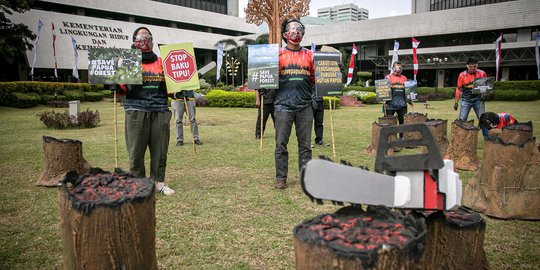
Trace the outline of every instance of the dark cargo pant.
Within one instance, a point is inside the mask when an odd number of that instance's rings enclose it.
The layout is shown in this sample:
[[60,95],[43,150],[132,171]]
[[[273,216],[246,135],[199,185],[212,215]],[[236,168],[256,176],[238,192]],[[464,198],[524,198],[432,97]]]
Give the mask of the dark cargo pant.
[[163,182],[165,178],[166,164],[170,133],[170,125],[171,111],[161,112],[125,111],[125,137],[129,158],[129,169],[131,173],[137,177],[146,177],[144,158],[147,147],[150,149],[150,178],[159,182]]
[[298,167],[300,171],[312,157],[312,152],[310,147],[311,137],[311,133],[313,122],[313,113],[310,105],[303,110],[299,112],[282,112],[276,111],[274,112],[275,116],[276,141],[275,156],[276,176],[276,180],[281,181],[286,181],[288,173],[288,152],[287,147],[292,129],[293,122],[296,130],[296,135],[298,143]]

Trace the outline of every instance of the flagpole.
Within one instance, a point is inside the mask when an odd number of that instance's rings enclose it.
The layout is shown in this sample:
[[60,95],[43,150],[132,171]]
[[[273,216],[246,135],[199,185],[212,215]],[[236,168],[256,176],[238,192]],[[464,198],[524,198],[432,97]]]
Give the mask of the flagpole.
[[118,147],[117,128],[117,103],[116,92],[113,92],[113,105],[114,123],[114,132],[115,150],[115,168],[118,168]]

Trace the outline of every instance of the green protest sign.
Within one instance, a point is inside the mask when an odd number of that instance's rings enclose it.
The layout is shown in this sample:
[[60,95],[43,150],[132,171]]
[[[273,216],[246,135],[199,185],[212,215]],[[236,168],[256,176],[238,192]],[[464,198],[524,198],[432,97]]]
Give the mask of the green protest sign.
[[278,63],[278,44],[260,44],[256,45],[248,45],[248,89],[277,89],[279,86]]
[[89,83],[94,84],[127,84],[138,85],[142,84],[142,68],[141,70],[142,55],[140,50],[134,49],[106,48],[89,48],[88,53],[88,65]]
[[382,102],[387,101],[392,99],[392,94],[390,80],[388,79],[383,79],[379,80],[375,80],[376,98],[377,102]]
[[194,51],[192,43],[183,43],[179,44],[161,45],[160,50],[162,58],[165,78],[168,92],[170,93],[174,92],[178,92],[182,90],[194,90],[200,88]]
[[340,55],[335,53],[328,53],[318,52],[314,54],[315,83],[316,96],[342,96],[342,74],[339,66],[340,60]]

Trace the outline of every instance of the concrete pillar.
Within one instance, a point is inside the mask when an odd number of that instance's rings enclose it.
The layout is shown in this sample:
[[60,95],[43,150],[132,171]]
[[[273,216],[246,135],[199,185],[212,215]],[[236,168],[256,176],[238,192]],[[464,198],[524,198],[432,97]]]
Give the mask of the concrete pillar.
[[445,74],[445,70],[443,69],[439,69],[438,71],[438,75],[437,84],[436,84],[438,88],[443,88],[444,86]]
[[500,80],[503,81],[507,81],[509,80],[510,70],[509,72],[509,67],[502,67],[501,77]]
[[74,123],[77,123],[77,118],[80,108],[80,101],[78,100],[74,100],[76,101],[69,101],[69,113],[70,117],[73,117],[72,120]]

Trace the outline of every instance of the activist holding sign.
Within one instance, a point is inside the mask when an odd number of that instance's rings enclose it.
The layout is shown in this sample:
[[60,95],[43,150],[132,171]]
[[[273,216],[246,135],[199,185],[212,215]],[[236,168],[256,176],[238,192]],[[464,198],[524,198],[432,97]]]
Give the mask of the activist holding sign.
[[[407,112],[407,103],[413,106],[413,104],[409,96],[406,95],[405,87],[405,83],[407,79],[402,73],[402,65],[400,61],[397,61],[392,64],[392,73],[387,75],[386,78],[390,81],[391,93],[392,98],[384,104],[385,108],[385,112],[387,116],[393,116],[396,112],[398,117],[398,122],[400,125],[404,123],[404,116]],[[403,138],[403,134],[399,133],[400,138]]]
[[480,115],[485,112],[485,98],[483,94],[474,94],[472,90],[473,90],[475,78],[480,78],[487,77],[485,72],[477,68],[478,61],[475,57],[471,57],[467,59],[466,67],[467,65],[467,70],[460,73],[458,77],[457,86],[455,93],[455,99],[454,110],[458,110],[458,102],[461,97],[461,108],[459,114],[459,119],[463,121],[467,120],[471,108],[473,108],[475,112],[478,119],[480,119]]
[[142,74],[143,80],[142,85],[120,85],[118,92],[122,91],[125,96],[124,104],[125,114],[125,137],[129,158],[129,168],[131,173],[137,177],[146,177],[144,160],[146,149],[150,149],[150,178],[156,182],[156,190],[166,195],[171,195],[176,192],[164,184],[169,141],[171,112],[168,108],[168,100],[162,63],[161,59],[152,51],[153,39],[151,32],[145,27],[139,27],[134,31],[132,39],[133,43],[132,47],[142,51]]
[[298,166],[300,171],[311,158],[312,154],[310,146],[312,121],[313,121],[312,104],[313,88],[315,78],[314,69],[313,54],[311,51],[301,47],[300,43],[305,32],[304,26],[298,19],[287,19],[281,26],[282,38],[286,43],[286,47],[279,49],[279,89],[276,90],[275,111],[276,146],[275,151],[276,181],[276,188],[281,189],[286,188],[286,184],[288,173],[288,154],[287,147],[293,124],[295,125],[296,133],[298,144]]

